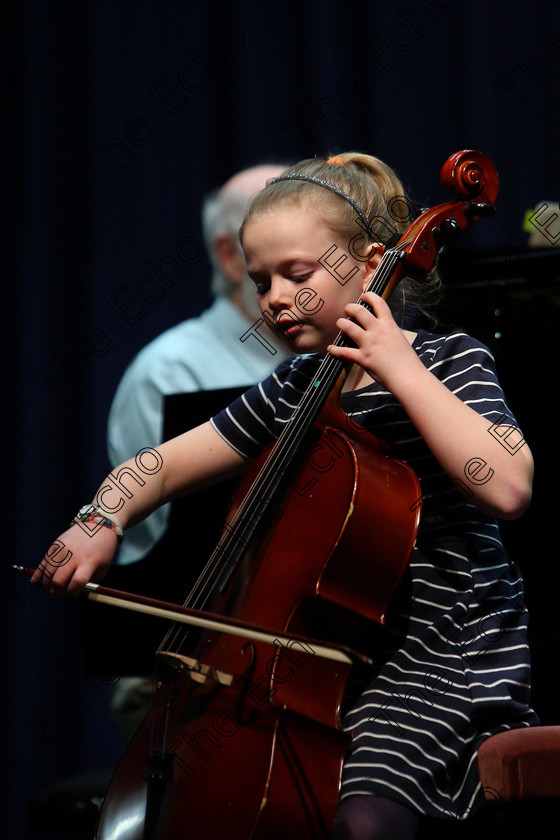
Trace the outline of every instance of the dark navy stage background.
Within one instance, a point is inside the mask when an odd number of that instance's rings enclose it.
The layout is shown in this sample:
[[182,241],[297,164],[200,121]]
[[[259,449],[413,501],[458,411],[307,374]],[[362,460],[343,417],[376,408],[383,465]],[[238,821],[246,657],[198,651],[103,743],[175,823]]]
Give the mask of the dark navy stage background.
[[[4,532],[8,537],[1,582],[2,648],[6,729],[0,747],[3,837],[25,838],[28,803],[43,787],[65,776],[107,768],[116,760],[122,745],[107,712],[110,684],[83,671],[76,602],[50,599],[7,572],[10,563],[37,564],[44,546],[62,530],[79,505],[89,500],[108,467],[104,432],[111,398],[127,363],[145,343],[181,319],[199,313],[209,302],[208,263],[202,249],[199,208],[203,194],[243,167],[265,161],[289,161],[328,151],[359,149],[380,155],[404,175],[415,203],[426,206],[445,199],[438,183],[439,170],[450,153],[463,148],[481,148],[495,163],[502,179],[496,217],[467,231],[463,247],[521,249],[528,240],[521,226],[526,209],[559,196],[560,6],[547,0],[511,4],[505,0],[403,0],[398,4],[325,0],[269,2],[181,2],[177,0],[10,0],[3,4],[2,53],[2,181],[3,369]],[[487,318],[483,338],[492,344],[528,439],[549,469],[557,455],[558,435],[548,404],[558,373],[551,379],[557,351],[551,336],[559,296],[530,290],[501,325],[502,339],[495,339],[485,294],[473,289],[474,308],[465,302],[463,324],[476,334],[476,313]],[[539,488],[530,539],[526,525],[510,530],[512,546],[527,572],[529,592],[535,603],[535,646],[543,687],[558,658],[548,635],[554,624],[557,549],[552,533],[555,505],[552,484]],[[559,720],[558,707],[543,689],[541,701],[545,720]]]

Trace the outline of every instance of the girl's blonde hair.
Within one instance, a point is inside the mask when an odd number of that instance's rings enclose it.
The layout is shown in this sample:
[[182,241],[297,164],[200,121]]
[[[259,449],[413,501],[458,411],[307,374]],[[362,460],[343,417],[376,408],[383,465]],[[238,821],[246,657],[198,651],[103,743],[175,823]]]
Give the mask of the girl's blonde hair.
[[[376,242],[386,244],[393,236],[401,234],[412,221],[411,204],[403,185],[394,170],[377,157],[357,152],[345,152],[332,157],[306,159],[290,167],[251,199],[240,232],[241,241],[246,224],[254,217],[277,211],[282,204],[291,207],[320,206],[320,218],[338,238],[349,242],[358,232],[365,237],[366,244]],[[411,327],[411,318],[420,313],[436,321],[427,311],[427,306],[432,306],[434,293],[441,284],[433,271],[428,282],[421,287],[406,278],[399,283],[389,302],[393,314],[401,326]],[[322,184],[316,181],[323,181],[345,194],[347,198]],[[315,180],[298,180],[297,175]],[[295,176],[287,180],[281,180],[286,176]],[[362,212],[357,214],[355,204]],[[360,248],[360,252],[365,252],[365,246]]]
[[[373,232],[381,237],[378,241],[386,242],[388,230],[403,231],[407,225],[406,219],[396,221],[389,209],[396,200],[408,201],[402,184],[394,171],[381,160],[373,156],[349,151],[328,159],[318,158],[304,160],[286,170],[279,178],[287,175],[311,177],[329,183],[348,195],[359,207],[370,222]],[[280,181],[274,180],[255,196],[249,204],[244,225],[252,216],[264,214],[278,207],[279,203],[298,206],[321,200],[321,215],[325,222],[333,226],[337,235],[350,238],[358,232],[356,225],[356,211],[350,203],[331,193],[331,201],[325,188],[316,182],[299,180]]]

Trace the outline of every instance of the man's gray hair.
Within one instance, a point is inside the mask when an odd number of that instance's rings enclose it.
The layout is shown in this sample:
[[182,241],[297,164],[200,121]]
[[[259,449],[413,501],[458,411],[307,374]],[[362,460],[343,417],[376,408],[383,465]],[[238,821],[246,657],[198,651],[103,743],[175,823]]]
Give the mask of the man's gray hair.
[[248,196],[242,193],[228,192],[224,193],[218,189],[204,197],[202,211],[202,230],[207,251],[212,267],[212,274],[211,291],[215,297],[228,296],[232,288],[231,281],[223,272],[218,258],[214,248],[214,241],[217,237],[225,235],[232,237],[236,246],[240,249],[238,234],[245,215],[248,201]]

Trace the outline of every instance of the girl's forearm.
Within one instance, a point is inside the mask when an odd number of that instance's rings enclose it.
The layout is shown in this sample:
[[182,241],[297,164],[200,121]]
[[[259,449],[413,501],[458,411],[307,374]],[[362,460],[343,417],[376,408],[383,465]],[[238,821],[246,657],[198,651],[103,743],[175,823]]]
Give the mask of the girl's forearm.
[[[390,390],[403,406],[411,420],[444,470],[468,499],[486,512],[504,519],[517,518],[530,503],[533,468],[532,457],[528,446],[524,443],[518,448],[505,446],[488,431],[494,428],[490,422],[460,400],[418,360],[418,364],[401,373],[391,385]],[[511,432],[521,439],[519,432]]]
[[[177,496],[204,487],[242,471],[246,464],[245,459],[225,442],[208,422],[154,449],[142,450],[134,460],[129,460],[112,471],[94,496],[93,502],[112,517],[117,517],[118,525],[124,529],[142,520],[156,507]],[[42,581],[50,593],[76,593],[90,580],[99,581],[107,572],[117,547],[118,526],[114,524],[105,528],[101,517],[95,511],[91,522],[80,520],[61,535],[51,546],[32,576],[32,582]]]
[[150,514],[155,508],[183,494],[195,491],[239,472],[246,466],[246,461],[222,439],[208,422],[153,449],[144,450],[133,460],[126,461],[109,474],[95,495],[94,502],[108,512],[116,515],[122,523],[123,528],[133,526]]

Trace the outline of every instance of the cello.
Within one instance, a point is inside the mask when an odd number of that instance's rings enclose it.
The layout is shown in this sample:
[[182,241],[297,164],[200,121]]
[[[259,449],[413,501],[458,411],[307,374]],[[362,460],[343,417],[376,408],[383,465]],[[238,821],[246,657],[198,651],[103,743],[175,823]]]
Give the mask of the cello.
[[[349,736],[341,727],[344,696],[354,667],[368,664],[367,651],[360,650],[364,626],[371,622],[383,625],[390,600],[403,574],[415,542],[420,519],[420,484],[409,466],[391,457],[387,445],[353,424],[341,410],[339,398],[347,365],[327,354],[281,436],[254,463],[239,484],[221,539],[185,604],[185,610],[217,616],[217,627],[187,632],[173,626],[157,652],[159,667],[152,709],[119,763],[104,799],[97,830],[97,840],[175,840],[180,837],[220,840],[327,840],[334,817]],[[442,168],[441,183],[459,198],[422,213],[392,247],[386,249],[368,290],[387,298],[405,275],[420,283],[432,267],[440,247],[475,220],[490,214],[497,194],[497,175],[491,162],[478,151],[453,154]],[[340,657],[323,655],[325,648],[340,653]],[[350,341],[340,333],[334,344]]]

